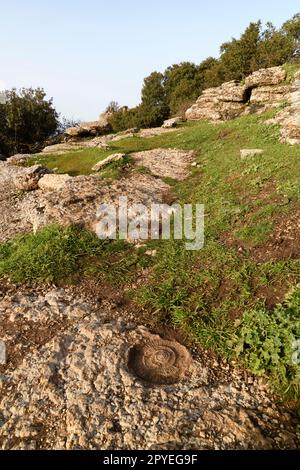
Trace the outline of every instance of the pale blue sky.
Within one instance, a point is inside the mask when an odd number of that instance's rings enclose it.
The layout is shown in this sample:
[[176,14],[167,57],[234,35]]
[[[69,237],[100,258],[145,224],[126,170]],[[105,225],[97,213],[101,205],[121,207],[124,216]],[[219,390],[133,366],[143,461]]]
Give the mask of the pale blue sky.
[[209,55],[218,56],[220,44],[233,36],[238,37],[250,21],[272,21],[277,27],[300,10],[299,0],[253,0],[247,3],[240,0],[125,0],[60,0],[0,0],[0,88],[43,86],[49,96],[53,96],[57,110],[66,116],[88,120],[95,119],[112,99],[123,105],[133,106],[139,102],[143,78],[154,70],[162,71],[169,65],[183,61],[200,62]]

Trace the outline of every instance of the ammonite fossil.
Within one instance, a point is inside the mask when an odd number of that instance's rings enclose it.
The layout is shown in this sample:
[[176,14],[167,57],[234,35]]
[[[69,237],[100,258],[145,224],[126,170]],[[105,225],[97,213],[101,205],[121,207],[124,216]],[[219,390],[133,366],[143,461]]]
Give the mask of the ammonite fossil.
[[164,340],[160,338],[154,338],[139,344],[133,346],[129,352],[129,360],[128,364],[130,369],[140,378],[148,382],[155,384],[173,384],[180,381],[188,370],[191,362],[191,356],[187,349],[176,341]]

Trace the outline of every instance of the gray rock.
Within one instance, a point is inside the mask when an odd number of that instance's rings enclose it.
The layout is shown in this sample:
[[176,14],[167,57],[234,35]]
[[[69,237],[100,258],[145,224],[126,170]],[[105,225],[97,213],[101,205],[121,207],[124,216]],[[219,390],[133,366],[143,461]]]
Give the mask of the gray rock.
[[249,157],[258,156],[256,155],[261,155],[265,152],[261,149],[241,149],[240,151],[241,159],[245,159]]
[[44,191],[56,191],[61,189],[65,187],[67,181],[71,180],[71,176],[67,174],[45,174],[38,182],[38,188]]
[[174,117],[174,118],[169,119],[163,122],[162,128],[168,129],[171,128],[177,127],[178,124],[182,122],[182,118],[178,117]]
[[277,85],[285,80],[287,75],[285,70],[280,66],[274,67],[265,69],[261,69],[255,72],[251,75],[246,78],[245,83],[246,88],[251,88],[259,86]]
[[121,153],[116,153],[118,154],[113,154],[109,156],[103,160],[99,161],[92,169],[92,171],[97,172],[99,171],[109,164],[113,162],[119,161],[123,159],[126,155]]
[[25,170],[23,174],[17,175],[14,180],[14,185],[17,190],[28,191],[36,190],[38,187],[38,183],[41,178],[45,175],[52,172],[48,169],[40,165],[35,165]]
[[26,164],[31,157],[32,159],[32,154],[17,154],[8,158],[6,161],[9,165],[22,166]]

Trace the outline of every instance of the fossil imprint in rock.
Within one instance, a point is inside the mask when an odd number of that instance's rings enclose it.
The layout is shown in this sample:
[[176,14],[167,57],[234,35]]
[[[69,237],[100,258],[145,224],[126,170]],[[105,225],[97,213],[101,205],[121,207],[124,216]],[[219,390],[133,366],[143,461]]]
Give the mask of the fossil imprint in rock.
[[166,340],[159,338],[154,338],[132,347],[129,352],[128,365],[130,370],[138,377],[150,383],[159,385],[176,383],[183,379],[188,370],[192,360],[191,356],[187,349],[176,341]]

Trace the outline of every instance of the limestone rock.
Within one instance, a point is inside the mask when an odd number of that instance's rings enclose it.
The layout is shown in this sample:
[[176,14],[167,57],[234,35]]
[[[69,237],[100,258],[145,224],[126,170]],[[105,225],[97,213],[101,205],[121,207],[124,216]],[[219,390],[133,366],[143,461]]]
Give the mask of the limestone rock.
[[174,118],[169,119],[163,122],[162,128],[168,129],[171,128],[177,127],[178,124],[182,122],[182,118],[178,117],[174,117]]
[[261,155],[264,153],[262,149],[241,149],[240,151],[241,159],[247,159],[245,158]]
[[109,156],[103,160],[99,161],[92,169],[92,171],[97,172],[99,171],[109,164],[113,162],[117,162],[118,161],[123,160],[126,155],[121,153],[116,153],[118,154],[113,154]]
[[39,180],[38,185],[39,189],[40,189],[44,191],[56,191],[61,189],[65,187],[67,180],[68,182],[71,178],[72,177],[67,174],[46,174]]
[[153,150],[138,152],[130,155],[138,166],[147,167],[153,175],[161,177],[169,177],[173,179],[182,180],[186,178],[189,174],[189,168],[195,157],[194,151],[190,151],[175,149],[162,149],[158,148]]
[[294,80],[290,88],[290,93],[286,97],[287,102],[288,100],[289,105],[280,112],[272,119],[267,121],[267,124],[281,124],[281,142],[290,144],[291,145],[295,145],[300,143],[300,70],[294,74]]
[[[128,365],[128,357],[133,347],[138,344],[162,343],[164,347],[151,349],[150,364],[169,363],[173,356],[168,341],[150,333],[148,329],[126,319],[122,313],[107,303],[93,299],[86,299],[80,291],[45,287],[38,292],[18,288],[0,298],[0,328],[6,331],[7,362],[2,373],[7,383],[1,391],[0,446],[2,450],[35,448],[42,449],[146,450],[215,449],[286,449],[299,448],[300,436],[296,418],[293,413],[283,408],[259,379],[255,376],[249,385],[245,379],[244,372],[232,369],[227,370],[223,362],[204,352],[191,362],[184,347],[185,378],[176,384],[150,385],[139,379]],[[11,321],[15,328],[6,328]]]
[[247,99],[246,94],[246,88],[242,86],[236,80],[222,84],[220,87],[212,88],[205,90],[193,106],[186,111],[186,118],[189,120],[201,120],[218,121],[234,119],[235,118],[242,114],[245,108],[244,104]]
[[30,191],[34,190],[38,188],[38,183],[41,178],[48,173],[52,173],[50,170],[40,165],[35,165],[30,167],[25,170],[23,174],[17,175],[14,180],[15,189],[25,191]]
[[68,128],[65,132],[66,135],[70,137],[76,138],[81,137],[94,136],[106,134],[111,131],[111,128],[107,120],[101,119],[103,120],[99,121],[85,122],[76,127]]
[[266,105],[270,108],[278,106],[282,102],[289,98],[290,88],[289,86],[264,86],[253,89],[250,100],[250,104]]
[[5,161],[10,165],[22,166],[26,164],[31,157],[32,159],[32,154],[17,154],[10,157]]
[[287,75],[285,70],[280,66],[276,67],[273,67],[265,69],[261,69],[255,72],[249,76],[245,79],[245,84],[246,88],[252,88],[260,86],[260,87],[265,86],[273,85],[277,85],[285,80]]

